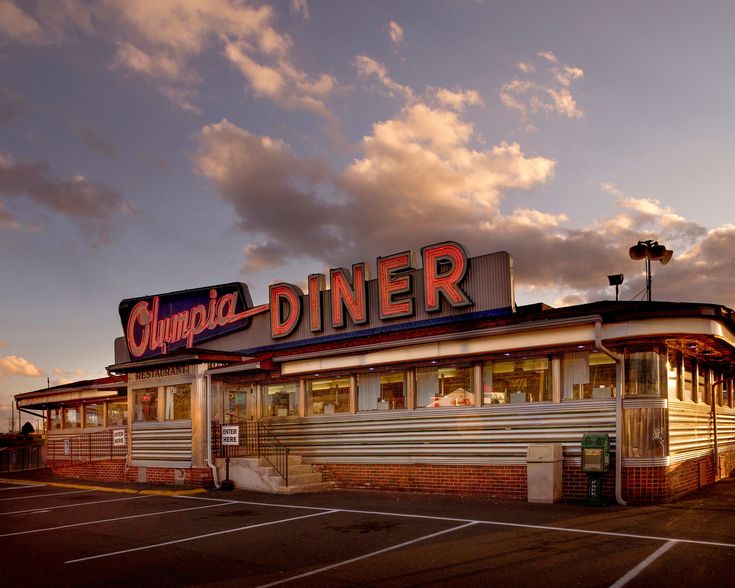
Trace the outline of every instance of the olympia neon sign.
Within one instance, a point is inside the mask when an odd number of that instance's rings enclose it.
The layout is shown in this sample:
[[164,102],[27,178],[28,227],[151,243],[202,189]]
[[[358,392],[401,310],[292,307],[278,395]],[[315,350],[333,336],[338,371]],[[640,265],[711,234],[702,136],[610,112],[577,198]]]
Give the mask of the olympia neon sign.
[[350,270],[343,268],[330,269],[328,280],[325,274],[315,273],[308,276],[306,296],[300,287],[289,283],[280,283],[269,286],[269,304],[253,307],[247,286],[242,283],[232,283],[198,289],[124,300],[120,304],[120,314],[130,357],[135,360],[166,354],[178,349],[195,347],[202,342],[249,327],[253,316],[269,311],[269,337],[277,340],[291,335],[305,319],[310,333],[316,335],[323,332],[328,324],[331,331],[349,329],[353,326],[366,325],[370,320],[371,305],[376,305],[379,322],[414,318],[419,304],[427,314],[440,313],[444,305],[457,309],[473,306],[474,302],[464,286],[470,263],[466,250],[458,243],[449,241],[421,248],[422,271],[417,271],[414,252],[406,251],[376,259],[377,293],[370,297],[368,267],[366,262],[355,263]]

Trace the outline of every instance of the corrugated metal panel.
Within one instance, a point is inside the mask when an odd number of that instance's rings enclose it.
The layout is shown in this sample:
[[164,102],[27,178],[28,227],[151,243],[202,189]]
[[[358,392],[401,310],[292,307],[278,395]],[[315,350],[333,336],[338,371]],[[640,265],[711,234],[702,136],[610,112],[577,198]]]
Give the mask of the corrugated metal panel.
[[157,423],[153,426],[149,425],[140,426],[133,425],[131,441],[133,463],[138,461],[153,462],[191,462],[192,456],[192,431],[191,422],[185,421],[176,421],[171,423]]
[[615,423],[614,400],[606,401],[582,401],[559,404],[542,403],[519,406],[495,406],[478,409],[468,408],[431,409],[390,413],[349,415],[269,421],[268,426],[281,441],[308,461],[326,463],[446,463],[525,464],[527,445],[531,443],[559,443],[563,445],[565,458],[579,458],[582,435],[588,432],[609,433],[614,443]]
[[[711,407],[705,404],[674,401],[670,402],[669,416],[670,454],[673,462],[677,462],[711,455],[714,447],[714,432]],[[722,451],[724,447],[735,444],[735,409],[723,407],[717,407],[717,422],[718,450]]]

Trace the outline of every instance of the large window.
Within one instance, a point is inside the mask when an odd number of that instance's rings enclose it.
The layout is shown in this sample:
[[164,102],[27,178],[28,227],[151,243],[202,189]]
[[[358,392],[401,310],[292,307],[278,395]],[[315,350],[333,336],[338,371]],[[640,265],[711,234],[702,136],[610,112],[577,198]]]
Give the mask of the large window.
[[473,369],[468,366],[430,366],[416,369],[416,383],[417,407],[441,407],[464,406],[475,406],[475,397],[473,391]]
[[139,422],[158,421],[158,387],[151,388],[147,388],[134,390],[134,403],[133,407],[134,413],[134,421]]
[[357,378],[358,390],[358,411],[402,409],[406,407],[406,384],[405,371],[392,371],[383,373],[371,372],[358,374]]
[[62,425],[61,416],[61,409],[49,409],[48,413],[49,417],[49,424],[48,426],[50,430],[57,429],[61,429]]
[[483,369],[483,404],[491,404],[537,402],[552,400],[552,392],[550,368],[550,361],[545,357],[514,360],[507,360],[488,362]]
[[191,384],[180,384],[165,387],[165,420],[183,420],[191,418]]
[[299,414],[299,382],[284,382],[286,383],[270,384],[262,387],[262,404],[263,416],[286,416]]
[[127,417],[128,413],[127,406],[127,400],[123,401],[116,401],[107,403],[107,427],[122,426],[127,426]]
[[308,414],[324,414],[345,413],[349,412],[350,378],[338,378],[334,379],[312,380],[307,383],[307,404]]
[[75,429],[81,427],[81,407],[62,407],[63,419],[63,429]]
[[611,358],[603,353],[595,352],[580,351],[563,353],[562,362],[562,400],[601,399],[611,398],[615,395],[616,381],[616,362]]
[[695,400],[694,379],[694,373],[695,365],[693,360],[691,357],[685,356],[683,359],[683,395],[682,400],[689,401]]
[[658,353],[652,351],[647,352],[639,352],[631,353],[626,359],[626,395],[637,395],[658,396],[660,392],[661,379],[665,369],[661,364],[661,358]]
[[102,406],[96,403],[91,404],[84,405],[84,424],[85,428],[93,428],[102,426]]

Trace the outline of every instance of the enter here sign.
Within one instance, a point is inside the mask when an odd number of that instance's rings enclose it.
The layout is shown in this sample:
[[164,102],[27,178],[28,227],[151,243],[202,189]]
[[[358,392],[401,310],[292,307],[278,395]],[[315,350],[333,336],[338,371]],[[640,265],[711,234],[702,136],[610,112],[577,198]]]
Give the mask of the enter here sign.
[[231,446],[235,446],[239,444],[239,426],[223,425],[221,428],[221,439],[222,445]]

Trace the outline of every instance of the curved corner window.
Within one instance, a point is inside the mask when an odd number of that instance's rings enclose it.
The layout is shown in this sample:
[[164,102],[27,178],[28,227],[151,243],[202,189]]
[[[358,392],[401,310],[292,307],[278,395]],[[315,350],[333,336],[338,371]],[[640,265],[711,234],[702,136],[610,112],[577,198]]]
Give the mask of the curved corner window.
[[642,396],[660,396],[662,374],[665,374],[665,366],[661,367],[661,357],[657,352],[653,351],[631,353],[625,360],[626,378],[625,384],[626,388],[626,395],[631,396],[635,395]]

